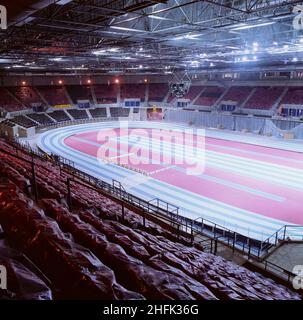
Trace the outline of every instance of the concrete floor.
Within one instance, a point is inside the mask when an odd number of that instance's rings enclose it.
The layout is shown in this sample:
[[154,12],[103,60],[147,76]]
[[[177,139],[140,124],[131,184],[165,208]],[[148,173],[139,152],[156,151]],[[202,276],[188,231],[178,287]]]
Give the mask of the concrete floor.
[[303,243],[286,243],[273,252],[266,260],[279,266],[291,272],[293,271],[294,266],[299,265],[303,265]]

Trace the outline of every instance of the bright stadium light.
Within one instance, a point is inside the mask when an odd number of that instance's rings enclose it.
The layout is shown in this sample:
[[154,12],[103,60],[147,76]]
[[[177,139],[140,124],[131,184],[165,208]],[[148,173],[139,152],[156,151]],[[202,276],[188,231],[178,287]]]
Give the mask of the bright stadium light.
[[258,24],[254,24],[250,25],[244,24],[243,25],[232,29],[233,30],[242,30],[254,28],[259,27],[271,25],[277,23],[274,21],[270,21],[272,22],[266,22]]

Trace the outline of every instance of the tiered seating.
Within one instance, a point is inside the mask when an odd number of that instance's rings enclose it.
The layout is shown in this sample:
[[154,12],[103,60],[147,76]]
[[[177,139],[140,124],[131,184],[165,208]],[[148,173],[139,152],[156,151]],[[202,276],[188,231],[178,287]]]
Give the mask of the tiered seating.
[[88,116],[86,110],[76,109],[69,109],[71,110],[67,110],[67,111],[75,120],[88,119]]
[[10,120],[20,126],[24,127],[25,128],[35,127],[37,124],[33,121],[25,116],[22,115],[18,116],[17,116]]
[[237,105],[241,105],[247,98],[250,93],[251,93],[252,89],[251,87],[246,87],[242,86],[244,87],[231,87],[224,96],[222,100],[225,101],[232,101],[237,103]]
[[8,279],[7,280],[9,290],[4,290],[0,289],[0,300],[52,300],[52,293],[50,289],[40,277],[36,273],[37,271],[31,262],[24,258],[23,254],[10,246],[5,238],[6,238],[0,224],[0,265],[6,267]]
[[206,88],[201,94],[197,100],[196,99],[195,105],[207,106],[211,107],[212,106],[216,103],[223,93],[225,89],[221,87],[206,87]]
[[130,109],[128,108],[127,108],[114,107],[110,108],[110,113],[112,118],[123,117],[129,117]]
[[32,104],[38,103],[42,105],[44,105],[44,103],[40,96],[37,93],[32,87],[23,86],[21,87],[12,87],[8,88],[11,93],[28,108],[32,108]]
[[67,91],[74,104],[77,104],[77,101],[80,100],[88,100],[91,102],[93,102],[93,100],[91,92],[91,87],[89,86],[74,85],[70,86],[66,86]]
[[10,127],[15,127],[13,126],[17,125],[9,120],[5,120],[1,122],[0,121],[1,125],[4,125]]
[[133,98],[141,99],[141,101],[145,101],[146,85],[144,84],[124,84],[122,85],[121,86],[121,100]]
[[37,88],[46,101],[48,102],[50,106],[65,105],[66,105],[70,104],[69,100],[66,94],[64,87],[60,86],[42,86]]
[[19,111],[27,108],[23,106],[23,105],[12,97],[9,93],[6,88],[4,88],[0,87],[0,108],[2,108],[9,112],[12,112]]
[[29,114],[26,116],[32,119],[42,125],[50,125],[56,122],[53,120],[44,113],[32,113],[34,114]]
[[117,85],[112,85],[98,85],[94,86],[94,90],[96,98],[98,104],[112,104],[117,103],[117,94],[118,90]]
[[107,112],[106,108],[96,108],[94,109],[90,109],[89,111],[92,117],[95,118],[106,118],[107,116]]
[[[187,94],[185,95],[184,95],[183,99],[187,99],[191,101],[193,101],[199,94],[202,91],[203,87],[201,86],[191,86]],[[175,97],[173,95],[169,95],[167,102],[169,103],[173,101]]]
[[199,94],[202,91],[203,87],[201,86],[191,86],[188,93],[184,96],[184,99],[190,99],[188,100],[193,101]]
[[55,121],[60,122],[69,121],[72,119],[62,110],[55,110],[55,111],[48,113],[48,117],[49,116],[55,120]]
[[282,94],[284,88],[282,87],[258,87],[244,106],[244,108],[255,109],[261,109],[268,110],[272,108],[274,104]]
[[[8,237],[38,265],[54,284],[61,297],[69,298],[104,299],[209,299],[253,299],[300,299],[299,295],[267,278],[211,254],[205,253],[197,248],[186,245],[172,233],[152,222],[146,216],[146,226],[142,227],[142,217],[126,209],[124,219],[121,213],[121,206],[95,191],[77,183],[71,183],[73,214],[60,201],[67,193],[65,181],[68,175],[63,171],[61,178],[59,169],[48,162],[35,159],[37,179],[40,199],[38,208],[26,195],[31,175],[30,164],[7,153],[1,152],[1,148],[13,153],[15,149],[0,141],[0,173],[2,177],[8,178],[10,182],[0,185],[0,201],[2,208],[0,220]],[[23,158],[31,158],[23,152]],[[66,231],[72,236],[66,236]]]
[[169,91],[169,89],[168,84],[164,83],[150,83],[149,86],[149,92],[148,99],[149,101],[158,102],[163,102],[164,98],[165,98]]
[[283,104],[290,104],[299,105],[303,105],[303,88],[301,87],[289,87],[287,92],[281,102]]

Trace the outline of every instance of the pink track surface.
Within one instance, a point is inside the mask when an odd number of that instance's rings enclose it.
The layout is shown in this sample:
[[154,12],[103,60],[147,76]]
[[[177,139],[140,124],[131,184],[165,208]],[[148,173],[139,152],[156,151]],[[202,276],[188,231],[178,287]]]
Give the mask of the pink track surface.
[[[187,168],[185,164],[178,164],[176,168],[164,163],[156,164],[134,164],[134,160],[138,160],[136,155],[129,155],[127,158],[129,167],[135,168],[150,173],[153,178],[205,197],[213,199],[261,215],[295,224],[303,225],[302,205],[300,199],[302,199],[303,192],[299,190],[281,185],[225,170],[212,167],[206,162],[206,170],[202,175],[196,176],[187,175],[183,170]],[[223,154],[227,154],[243,158],[247,158],[249,168],[249,160],[256,160],[271,164],[276,164],[291,168],[303,169],[303,154],[294,152],[230,141],[206,137],[206,150],[213,151]],[[106,135],[113,136],[117,134],[121,137],[125,136],[129,133],[124,130],[116,129],[114,130],[102,130],[102,135],[98,132],[90,132],[76,135],[65,139],[65,144],[70,147],[81,152],[92,156],[97,157],[99,148],[97,144],[102,144],[106,142]],[[101,156],[103,157],[115,157],[129,152],[129,145],[111,141],[106,144],[117,150]],[[281,197],[281,201],[274,200],[248,191],[244,188],[249,188],[268,193],[272,195]],[[242,186],[244,189],[236,188],[231,185],[227,185],[206,179],[206,177],[210,177],[219,179]],[[197,137],[186,136],[185,139],[196,141]],[[175,143],[183,144],[185,142],[181,139],[177,139]],[[158,172],[156,171],[166,167],[166,170]],[[140,135],[140,131],[136,131],[136,135]],[[158,154],[154,150],[153,155]],[[118,159],[115,161],[123,161]]]

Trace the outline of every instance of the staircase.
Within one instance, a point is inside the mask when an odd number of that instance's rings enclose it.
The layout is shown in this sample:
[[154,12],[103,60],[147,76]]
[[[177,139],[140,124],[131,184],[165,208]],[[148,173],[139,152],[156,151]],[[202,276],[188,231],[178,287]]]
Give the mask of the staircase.
[[14,100],[20,104],[25,108],[27,109],[28,107],[20,100],[12,93],[7,89],[5,87],[5,89],[8,93],[13,99]]
[[92,86],[90,87],[91,93],[91,97],[92,95],[93,102],[95,106],[98,104],[97,101],[96,94],[95,96],[94,86]]
[[218,106],[224,98],[224,97],[230,88],[228,87],[227,87],[222,94],[215,103],[214,106]]
[[239,108],[241,109],[244,108],[244,107],[251,97],[252,97],[256,90],[256,88],[253,88],[249,95],[247,97],[244,101],[240,106]]
[[89,113],[89,109],[87,109],[85,110],[89,119],[93,119],[93,116],[92,118],[90,111]]
[[195,103],[197,100],[202,94],[202,92],[203,94],[206,89],[205,86],[199,93],[192,101],[191,104],[194,105],[195,105]]
[[68,99],[69,100],[69,104],[73,106],[74,104],[65,86],[63,88],[66,96]]
[[285,96],[286,95],[288,91],[288,87],[285,87],[282,93],[275,103],[273,105],[271,109],[272,112],[275,112],[278,107]]
[[38,88],[34,87],[33,86],[33,90],[35,90],[35,91],[43,102],[44,102],[47,107],[51,107],[44,97],[40,92]]

